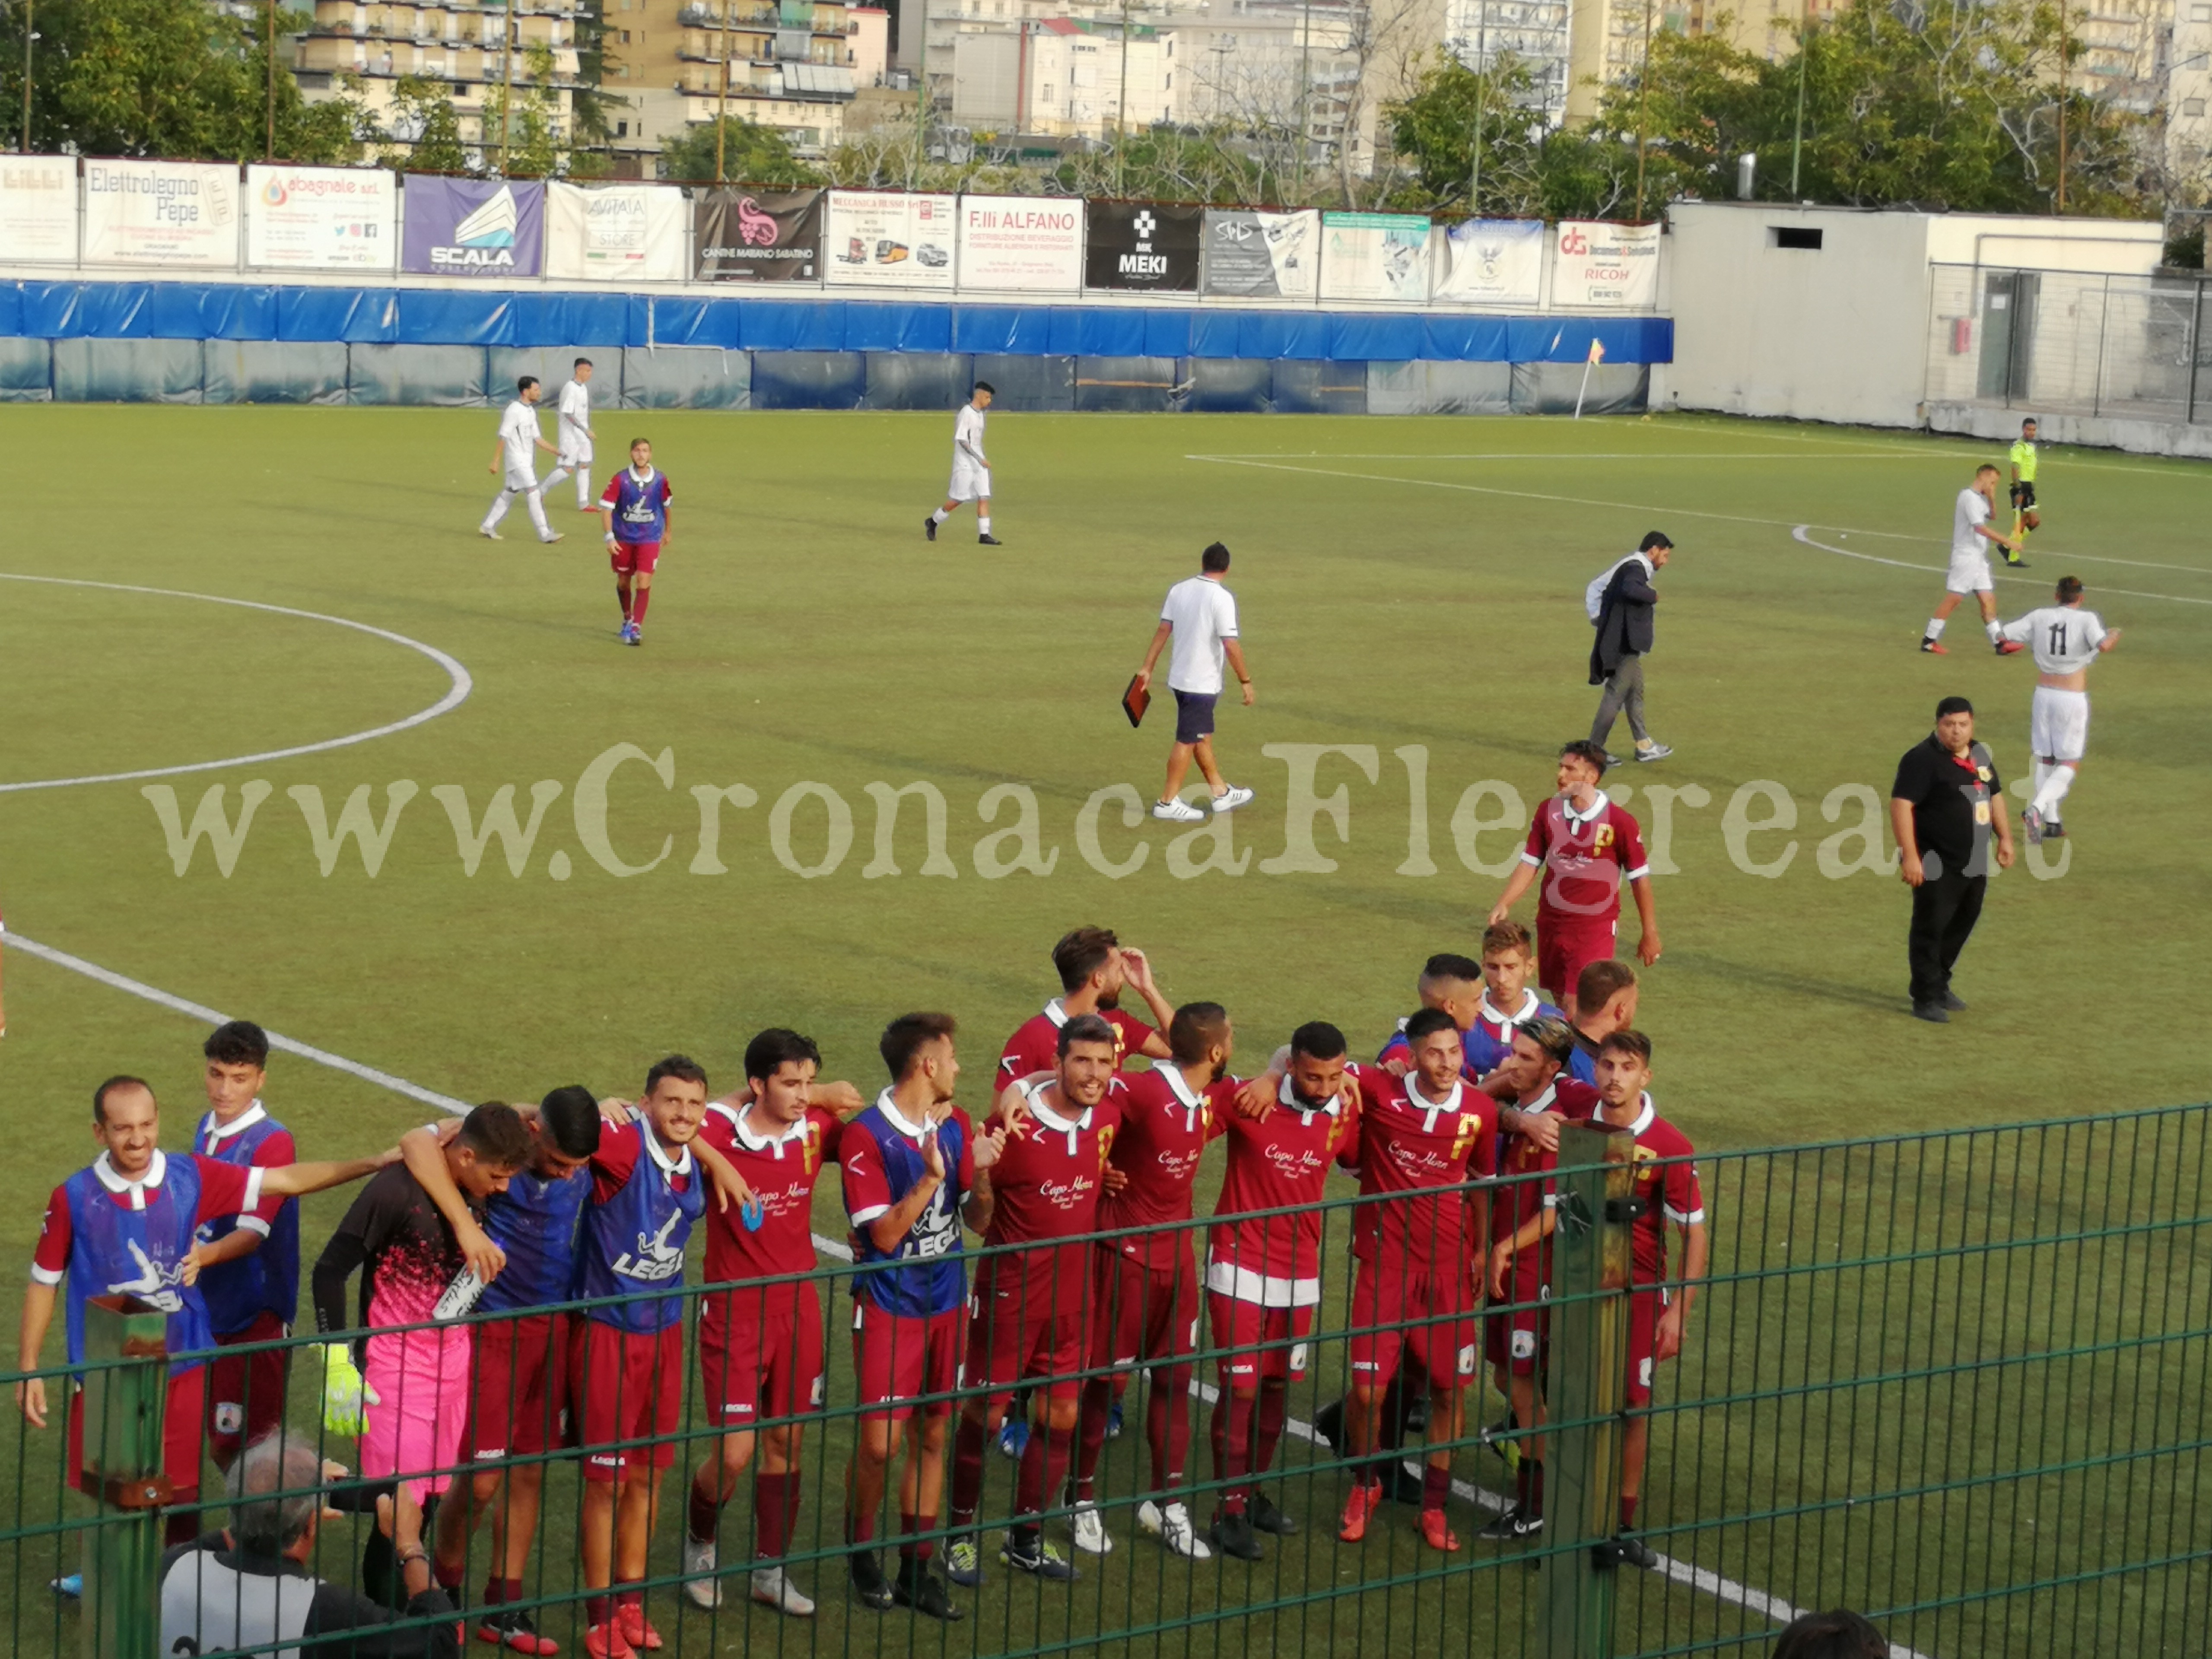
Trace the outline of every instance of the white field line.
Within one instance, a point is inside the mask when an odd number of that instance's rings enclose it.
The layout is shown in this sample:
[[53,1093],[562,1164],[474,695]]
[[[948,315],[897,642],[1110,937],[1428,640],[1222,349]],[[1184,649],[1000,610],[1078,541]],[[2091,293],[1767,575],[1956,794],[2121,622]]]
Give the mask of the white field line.
[[[1252,467],[1305,475],[1414,486],[1634,512],[1717,520],[1798,531],[1815,527],[1785,520],[1668,506],[1662,507],[1447,481],[1285,465],[1224,454],[1186,454],[1188,460]],[[2067,554],[2064,559],[2083,562],[2136,566],[2212,577],[2212,570],[2176,565],[2154,564],[2080,554]],[[1846,527],[1846,533],[1927,544],[1929,538],[1905,533]],[[2130,596],[2202,604],[2212,601],[2161,594],[2137,593]],[[2100,588],[2100,592],[2119,592],[2124,590]],[[1944,568],[1908,565],[1912,568]]]
[[[14,948],[115,989],[206,1024],[219,1024],[229,1018],[215,1010],[12,933],[6,939]],[[1785,1625],[1803,1611],[1779,1598],[1706,1569],[1662,1554],[1656,1571],[1668,1579]],[[453,1115],[469,1111],[469,1103],[274,1031],[266,1033],[271,1048],[386,1088]],[[1453,1481],[1453,1494],[1489,1512],[1500,1512],[1506,1507],[1505,1501],[1466,1481]],[[818,1251],[837,1261],[852,1261],[854,1254],[847,1243],[817,1234],[812,1238]],[[1286,1432],[1315,1445],[1327,1443],[1311,1424],[1292,1419],[1285,1423]],[[1217,1388],[1194,1381],[1193,1394],[1209,1404],[1218,1397]],[[1906,1648],[1893,1644],[1890,1659],[1928,1659]]]
[[[1801,525],[1791,527],[1793,538],[1805,545],[1849,558],[1937,574],[1946,574],[1948,566],[1917,563],[1836,547],[1814,538],[1808,532],[1814,526]],[[2212,605],[2212,599],[2169,595],[2100,586],[2096,591],[2100,594],[2115,594],[2185,604]],[[2049,588],[2048,581],[2039,578],[1992,573],[1995,580]]]
[[458,706],[471,694],[473,680],[461,662],[438,648],[402,635],[350,619],[273,604],[149,586],[40,575],[0,572],[0,580],[74,586],[204,602],[319,622],[350,629],[399,645],[428,657],[446,672],[451,683],[445,695],[434,704],[404,719],[336,738],[222,759],[114,773],[0,784],[0,793],[161,777],[260,763],[337,749],[399,732],[441,716]]

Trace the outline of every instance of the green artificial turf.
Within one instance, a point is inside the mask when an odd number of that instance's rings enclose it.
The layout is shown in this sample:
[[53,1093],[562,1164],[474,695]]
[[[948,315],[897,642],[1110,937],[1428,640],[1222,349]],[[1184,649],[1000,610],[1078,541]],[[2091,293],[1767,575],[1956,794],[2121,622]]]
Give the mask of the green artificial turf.
[[[949,454],[950,416],[602,414],[601,453],[648,434],[677,500],[642,650],[624,650],[597,528],[562,485],[549,505],[567,541],[540,548],[518,509],[497,544],[477,539],[494,420],[486,411],[6,407],[0,425],[14,522],[0,569],[284,605],[394,631],[458,659],[474,690],[441,718],[348,748],[163,779],[187,824],[210,786],[270,785],[228,878],[204,841],[181,878],[139,781],[0,793],[0,901],[10,933],[459,1099],[532,1097],[569,1080],[627,1092],[659,1054],[689,1051],[726,1087],[753,1030],[793,1024],[821,1041],[831,1074],[877,1088],[876,1033],[899,1011],[944,1007],[960,1017],[975,1109],[1002,1039],[1054,990],[1047,951],[1069,926],[1105,924],[1149,951],[1170,999],[1224,1001],[1250,1066],[1304,1018],[1334,1019],[1366,1051],[1408,1010],[1423,957],[1474,947],[1524,821],[1472,787],[1498,780],[1529,807],[1549,790],[1557,745],[1589,728],[1583,583],[1654,526],[1675,538],[1648,672],[1651,727],[1676,757],[1615,776],[1650,834],[1650,787],[1703,789],[1705,805],[1679,802],[1658,901],[1666,953],[1644,981],[1659,1105],[1703,1149],[1765,1147],[2202,1099],[2203,1054],[2185,1000],[2212,963],[2202,837],[2212,785],[2197,752],[2212,678],[2212,556],[2202,545],[2203,466],[2071,451],[2049,453],[2030,575],[1998,583],[2002,614],[2027,611],[2069,570],[2126,641],[2094,673],[2090,761],[2067,805],[2064,876],[2002,875],[1957,981],[1972,1011],[1937,1029],[1906,1017],[1904,890],[1890,872],[1824,875],[1821,843],[1861,821],[1844,785],[1878,800],[1942,694],[1970,695],[2007,781],[2023,778],[2032,663],[1993,657],[1966,609],[1938,659],[1913,648],[1941,586],[1952,497],[1993,448],[1956,440],[1674,417],[1589,421],[994,416],[997,549],[978,547],[967,514],[923,542]],[[403,720],[447,694],[445,671],[405,646],[304,618],[110,589],[0,581],[0,784],[177,765],[313,744]],[[0,1095],[21,1144],[0,1174],[0,1250],[27,1259],[46,1193],[89,1156],[88,1091],[116,1071],[152,1079],[180,1148],[199,1109],[195,1021],[11,950]],[[1229,776],[1260,792],[1221,842],[1104,811],[1093,855],[1139,868],[1110,877],[1085,860],[1078,816],[1107,785],[1156,795],[1173,708],[1131,732],[1115,705],[1171,583],[1224,539],[1260,702],[1222,709],[1218,744]],[[1482,1648],[1521,1621],[1516,1581],[1460,1578],[1444,1613],[1412,1590],[1211,1629],[1188,1651],[1246,1646]],[[427,1109],[380,1086],[281,1055],[267,1097],[312,1158],[386,1145]],[[318,789],[331,819],[361,785],[379,819],[400,781],[416,785],[374,879],[350,842],[323,874],[295,787]],[[471,822],[509,785],[524,821],[539,780],[560,784],[518,877],[495,842],[467,875],[440,788],[459,787]],[[849,811],[851,842],[834,872],[793,874],[771,848],[778,800],[817,784]],[[1148,1623],[1158,1555],[1127,1536],[1075,1633]],[[1267,745],[1325,745],[1313,869],[1284,870],[1290,762]],[[1340,1486],[1322,1475],[1280,1594],[1361,1578],[1328,1539]],[[977,808],[1001,784],[1033,791],[1045,872],[978,873],[1019,851]],[[926,872],[922,800],[907,795],[886,860],[870,785],[941,790],[951,878]],[[623,743],[672,762],[614,771],[603,841],[573,805],[587,767]],[[1063,1638],[1014,1597],[963,1629],[985,1648]],[[823,864],[832,817],[819,793],[788,798],[790,861]],[[72,1615],[49,1630],[24,1552],[0,1596],[29,1595],[25,1652],[76,1641]],[[821,1651],[877,1650],[826,1592]],[[744,785],[708,856],[695,792]],[[309,1259],[343,1206],[343,1194],[308,1204]],[[1341,1376],[1334,1349],[1317,1361],[1316,1400]],[[1398,1570],[1419,1566],[1400,1518]],[[843,1232],[827,1190],[817,1230]],[[833,1399],[847,1358],[833,1324]]]

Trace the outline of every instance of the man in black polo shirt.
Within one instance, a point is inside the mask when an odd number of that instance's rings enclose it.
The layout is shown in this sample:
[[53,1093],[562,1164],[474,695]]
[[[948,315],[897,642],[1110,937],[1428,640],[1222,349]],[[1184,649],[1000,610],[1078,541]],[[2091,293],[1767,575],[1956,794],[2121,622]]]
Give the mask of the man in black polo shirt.
[[1967,1006],[1950,989],[1951,971],[1981,913],[1988,873],[1989,841],[1994,832],[1997,867],[2010,867],[2014,850],[1998,775],[1988,749],[1973,738],[1973,712],[1968,699],[1951,696],[1938,703],[1934,732],[1900,757],[1890,801],[1893,829],[1902,855],[1901,878],[1914,891],[1908,951],[1913,1015],[1933,1023],[1948,1023],[1950,1012]]

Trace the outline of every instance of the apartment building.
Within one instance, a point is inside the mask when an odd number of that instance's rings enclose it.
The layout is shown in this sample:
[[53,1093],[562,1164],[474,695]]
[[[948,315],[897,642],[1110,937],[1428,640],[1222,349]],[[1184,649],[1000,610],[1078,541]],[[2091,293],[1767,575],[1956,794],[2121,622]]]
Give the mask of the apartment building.
[[396,131],[390,100],[400,76],[419,76],[440,84],[457,110],[464,143],[479,148],[486,143],[482,119],[487,93],[496,92],[510,77],[520,86],[531,82],[530,53],[544,47],[551,55],[553,121],[556,134],[565,139],[571,129],[573,92],[578,76],[574,6],[568,0],[515,0],[514,5],[473,3],[473,0],[314,0],[310,27],[296,39],[293,69],[304,94],[311,97],[331,90],[341,74],[358,77],[362,100],[384,131]]

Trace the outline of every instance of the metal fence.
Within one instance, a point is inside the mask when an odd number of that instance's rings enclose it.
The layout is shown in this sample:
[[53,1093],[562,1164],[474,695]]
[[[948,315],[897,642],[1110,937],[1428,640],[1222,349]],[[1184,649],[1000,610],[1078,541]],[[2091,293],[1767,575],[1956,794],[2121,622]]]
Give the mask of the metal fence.
[[[1322,1288],[1314,1331],[1270,1334],[1265,1351],[1304,1361],[1263,1489],[1297,1526],[1256,1561],[1174,1559],[1133,1525],[1132,1505],[1148,1491],[1148,1396],[1196,1418],[1182,1498],[1202,1528],[1224,1485],[1208,1442],[1228,1338],[1217,1326],[1201,1334],[1187,1393],[1162,1370],[1091,1360],[1043,1378],[1123,1384],[1123,1432],[1107,1443],[1097,1488],[1114,1552],[1073,1555],[1076,1583],[1038,1583],[999,1564],[1015,1476],[994,1449],[986,1462],[982,1589],[954,1590],[959,1623],[863,1608],[848,1592],[846,1475],[862,1412],[845,1342],[855,1268],[838,1262],[798,1283],[828,1308],[827,1402],[795,1413],[763,1407],[759,1427],[804,1424],[799,1522],[778,1559],[820,1606],[802,1621],[747,1599],[757,1532],[750,1474],[719,1523],[724,1605],[702,1612],[684,1597],[680,1553],[690,1476],[721,1440],[702,1413],[695,1328],[706,1297],[769,1295],[763,1284],[689,1288],[674,1454],[644,1586],[648,1613],[672,1654],[1041,1656],[1067,1652],[1662,1656],[1763,1653],[1795,1611],[1848,1604],[1873,1616],[1900,1656],[2202,1656],[2212,1651],[2212,1501],[2203,1494],[2212,1339],[2212,1177],[2203,1108],[2179,1108],[1707,1157],[1698,1160],[1712,1255],[1679,1358],[1659,1364],[1654,1403],[1638,1413],[1621,1405],[1626,1309],[1626,1137],[1590,1134],[1563,1157],[1546,1368],[1547,1528],[1530,1541],[1498,1544],[1472,1535],[1510,1500],[1527,1433],[1511,1428],[1484,1362],[1468,1392],[1466,1431],[1429,1440],[1452,1455],[1454,1554],[1425,1547],[1410,1509],[1385,1504],[1363,1544],[1337,1541],[1348,1468],[1322,1431],[1345,1394],[1352,1338],[1415,1322],[1390,1313],[1353,1324],[1348,1240],[1369,1199],[1271,1217],[1271,1228],[1319,1224]],[[61,1435],[18,1425],[0,1553],[0,1629],[14,1655],[145,1653],[157,1515],[67,1492]],[[524,1578],[538,1628],[580,1653],[580,1474],[572,1452],[474,1466],[545,1468],[544,1506]],[[94,1460],[159,1446],[159,1363],[117,1356],[82,1367],[88,1395],[140,1403],[88,1412]],[[1652,1448],[1636,1526],[1658,1565],[1639,1571],[1611,1545],[1622,1431],[1640,1415]],[[372,1524],[360,1515],[325,1524],[315,1570],[333,1582],[356,1583]],[[99,1560],[82,1605],[51,1596],[49,1578]],[[1044,1534],[1067,1553],[1069,1506],[1060,1490],[1045,1494]],[[291,1422],[316,1419],[305,1355],[292,1381]],[[958,1409],[988,1391],[973,1377],[917,1400]],[[488,1574],[485,1532],[476,1533],[463,1584],[470,1603]],[[896,1468],[872,1549],[898,1543]],[[1053,1281],[1087,1316],[1091,1289],[1079,1270]],[[359,1507],[359,1483],[338,1482],[337,1501]],[[1465,1261],[1395,1266],[1471,1272]]]
[[2022,411],[2178,422],[2212,422],[2212,281],[2203,276],[2136,276],[2008,270],[1972,265],[1933,267],[1925,397],[1929,404],[1972,404]]

